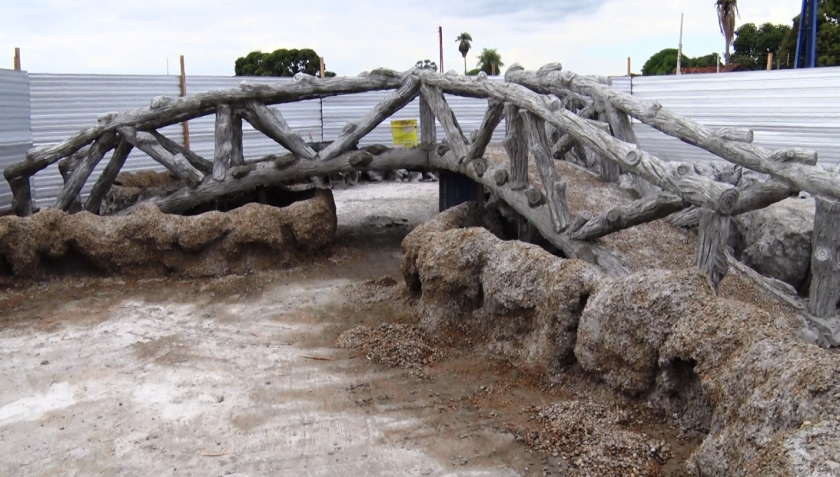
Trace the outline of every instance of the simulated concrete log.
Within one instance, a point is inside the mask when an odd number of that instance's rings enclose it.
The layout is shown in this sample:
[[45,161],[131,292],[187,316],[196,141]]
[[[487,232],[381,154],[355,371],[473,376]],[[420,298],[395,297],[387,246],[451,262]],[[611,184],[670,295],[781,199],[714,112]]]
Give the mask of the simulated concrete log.
[[[740,190],[739,201],[730,215],[737,215],[767,207],[773,204],[781,201],[797,193],[782,182],[774,179],[760,182]],[[694,206],[685,209],[667,218],[668,222],[675,226],[685,228],[696,227],[699,223],[699,209]]]
[[103,134],[94,144],[91,148],[87,156],[77,164],[66,183],[64,187],[54,202],[53,207],[66,211],[73,202],[78,196],[82,188],[95,167],[105,155],[109,151],[116,145],[116,134],[112,132]]
[[693,120],[674,113],[655,102],[644,102],[635,97],[598,83],[592,79],[569,71],[561,73],[550,73],[546,76],[538,77],[533,73],[515,71],[514,76],[518,82],[523,77],[530,77],[535,81],[556,84],[559,80],[562,85],[580,94],[609,101],[616,107],[642,122],[664,133],[708,151],[733,163],[756,171],[768,174],[783,182],[793,189],[806,191],[812,194],[840,200],[840,173],[827,171],[803,163],[778,161],[774,157],[791,155],[798,156],[802,154],[775,151],[743,142],[727,140],[717,136],[713,130]]
[[[552,155],[555,159],[562,160],[566,154],[570,152],[575,148],[576,142],[573,136],[564,133],[554,144],[552,147]],[[598,121],[586,121],[591,125],[599,128],[608,133],[610,132],[609,125]],[[561,131],[557,128],[554,128],[558,131]]]
[[469,161],[482,157],[484,154],[488,145],[492,139],[493,133],[500,123],[504,113],[504,103],[491,100],[488,103],[488,107],[481,125],[477,131],[475,139],[470,146],[467,159]]
[[829,199],[816,197],[816,211],[814,227],[813,250],[811,264],[812,279],[810,289],[808,308],[813,315],[822,318],[833,317],[836,313],[838,301],[840,297],[840,203]]
[[421,94],[419,99],[420,119],[420,132],[421,136],[420,141],[421,145],[425,145],[426,147],[430,147],[436,143],[436,123],[434,114],[425,97]]
[[443,94],[439,88],[423,84],[421,87],[421,93],[425,98],[427,104],[443,128],[452,151],[459,161],[465,161],[469,152],[466,145],[466,140],[461,129],[456,120],[454,114],[444,98]]
[[186,158],[191,165],[203,173],[208,174],[213,172],[213,163],[204,158],[192,151],[164,136],[157,131],[150,131],[150,132],[164,148],[174,155],[180,153]]
[[429,72],[421,73],[424,82],[438,87],[451,94],[473,97],[488,97],[508,102],[537,115],[573,136],[577,141],[597,152],[601,155],[616,162],[625,169],[643,177],[653,184],[681,196],[685,200],[717,211],[727,215],[737,203],[738,193],[736,188],[728,184],[720,183],[698,175],[683,175],[673,174],[670,167],[659,159],[590,125],[583,119],[565,109],[553,110],[546,104],[544,98],[524,87],[514,84],[503,84],[487,81],[477,81],[464,77],[447,77]]
[[524,189],[529,186],[528,171],[528,158],[527,139],[524,121],[515,104],[505,104],[504,108],[506,123],[506,133],[503,143],[511,164],[510,177],[511,187],[516,190]]
[[[91,147],[85,147],[77,153],[67,158],[60,160],[57,165],[65,187],[76,168],[88,155]],[[71,202],[66,211],[70,213],[75,213],[81,210],[81,206],[80,197],[77,195]]]
[[245,108],[242,111],[242,115],[253,127],[272,139],[297,156],[307,160],[313,160],[317,157],[317,153],[301,138],[299,134],[290,127],[282,115],[279,110],[270,108],[256,101],[250,101],[245,104]]
[[162,146],[152,134],[136,130],[128,125],[117,129],[121,136],[135,147],[148,155],[172,172],[190,187],[195,187],[201,182],[203,175],[189,163],[183,155],[179,154],[173,155]]
[[728,270],[727,251],[727,243],[730,231],[730,216],[721,214],[705,209],[699,210],[700,218],[700,225],[699,242],[697,254],[697,265],[705,274],[715,292],[719,291],[719,285]]
[[88,212],[99,215],[102,201],[111,188],[133,147],[133,145],[124,139],[120,138],[117,146],[114,151],[110,160],[100,176],[95,183],[83,207]]
[[615,276],[626,276],[629,271],[615,252],[597,244],[573,240],[563,234],[559,234],[554,231],[554,225],[547,204],[531,208],[525,194],[520,190],[514,190],[509,182],[499,185],[499,178],[506,175],[507,171],[501,166],[488,162],[488,169],[482,176],[478,176],[469,164],[459,163],[453,154],[448,152],[441,156],[436,149],[429,154],[429,165],[441,169],[446,169],[463,174],[474,181],[487,187],[500,198],[535,227],[548,241],[559,248],[566,256],[589,261],[598,265],[608,273]]
[[613,208],[602,215],[588,221],[571,235],[574,240],[593,240],[631,227],[663,218],[685,207],[686,203],[679,197],[670,193],[662,193],[655,196],[642,198],[627,205]]
[[8,181],[13,195],[12,205],[12,209],[15,214],[20,217],[30,216],[33,212],[33,207],[29,177],[16,177]]
[[243,137],[242,122],[242,117],[234,112],[231,119],[231,146],[230,163],[231,167],[240,166],[244,164]]
[[231,165],[231,159],[233,148],[233,115],[232,108],[228,105],[221,105],[216,109],[215,132],[214,136],[215,142],[213,172],[213,179],[219,181],[224,180],[227,174],[227,170]]
[[555,232],[562,233],[569,226],[571,219],[566,199],[566,184],[559,175],[553,159],[548,152],[545,123],[541,118],[536,117],[529,113],[523,111],[522,115],[530,141],[530,150],[533,155],[544,187]]
[[22,176],[30,176],[63,158],[71,155],[106,132],[112,132],[123,126],[130,126],[142,130],[157,129],[213,113],[219,105],[242,103],[252,100],[268,105],[293,102],[322,97],[400,88],[404,79],[400,73],[378,70],[361,77],[340,77],[297,82],[269,83],[242,83],[239,88],[194,94],[176,98],[157,108],[147,107],[128,112],[107,115],[97,124],[80,132],[53,146],[35,147],[28,152],[24,161],[4,169],[6,180]]
[[715,137],[726,140],[747,143],[752,143],[754,139],[754,131],[750,129],[730,127],[716,129],[714,132]]
[[[359,170],[350,161],[354,158],[358,159],[360,151],[349,151],[329,161],[314,161],[294,157],[290,160],[283,161],[283,167],[277,167],[276,162],[269,161],[252,164],[252,170],[244,177],[237,179],[229,175],[222,181],[205,181],[194,188],[185,187],[165,197],[158,197],[151,200],[164,213],[182,213],[223,195],[252,190],[257,187],[272,185],[289,180],[328,176],[335,173],[347,173]],[[366,167],[376,170],[407,169],[423,170],[429,167],[428,153],[418,148],[409,149],[392,149],[378,150],[379,154],[369,154],[373,157]],[[118,213],[126,216],[138,208],[139,204]]]
[[385,99],[379,103],[351,128],[341,133],[338,138],[319,153],[320,160],[328,161],[357,144],[359,140],[369,133],[386,119],[404,107],[416,97],[420,89],[420,80],[415,76],[408,76],[398,90],[392,93]]

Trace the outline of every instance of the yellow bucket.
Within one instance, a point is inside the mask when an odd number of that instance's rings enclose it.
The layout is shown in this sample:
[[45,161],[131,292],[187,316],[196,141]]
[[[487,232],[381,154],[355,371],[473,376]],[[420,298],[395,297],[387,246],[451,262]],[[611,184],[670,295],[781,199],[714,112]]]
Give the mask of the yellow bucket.
[[393,140],[395,148],[407,148],[416,147],[418,144],[417,123],[417,119],[412,119],[408,120],[392,120],[391,124]]

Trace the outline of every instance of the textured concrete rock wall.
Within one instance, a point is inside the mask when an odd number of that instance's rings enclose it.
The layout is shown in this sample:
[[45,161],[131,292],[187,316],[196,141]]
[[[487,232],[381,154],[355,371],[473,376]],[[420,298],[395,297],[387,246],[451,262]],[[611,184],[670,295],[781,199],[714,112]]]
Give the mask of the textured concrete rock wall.
[[455,220],[458,210],[406,238],[403,271],[407,281],[421,291],[422,324],[432,330],[446,330],[451,323],[463,326],[492,352],[511,359],[517,365],[563,372],[563,367],[553,365],[577,359],[581,367],[612,388],[650,402],[669,415],[678,414],[680,422],[707,435],[685,464],[687,475],[729,476],[752,475],[840,475],[840,355],[796,338],[806,325],[800,318],[771,315],[748,304],[715,297],[700,273],[693,268],[680,271],[649,270],[616,280],[602,275],[596,268],[584,262],[560,259],[531,244],[502,241],[482,228],[458,228],[469,220]]
[[27,218],[7,217],[0,219],[0,275],[9,278],[35,278],[60,270],[98,273],[112,275],[172,275],[190,277],[200,277],[246,272],[261,268],[287,265],[330,245],[334,239],[337,225],[334,200],[330,191],[323,191],[313,199],[298,202],[284,208],[250,204],[226,213],[212,212],[190,217],[163,214],[153,205],[144,206],[132,215],[123,217],[103,217],[84,212],[72,215],[53,209],[46,210]]

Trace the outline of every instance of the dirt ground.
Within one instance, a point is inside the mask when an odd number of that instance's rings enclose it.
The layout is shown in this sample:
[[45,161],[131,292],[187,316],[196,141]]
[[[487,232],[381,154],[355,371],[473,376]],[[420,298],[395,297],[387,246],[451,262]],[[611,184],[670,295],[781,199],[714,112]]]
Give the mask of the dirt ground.
[[[338,348],[338,335],[359,325],[412,324],[418,319],[399,291],[400,240],[415,226],[437,214],[438,183],[389,183],[363,185],[335,192],[339,223],[338,238],[332,252],[299,269],[204,280],[134,280],[90,278],[64,279],[0,290],[0,475],[285,475],[526,476],[568,475],[570,463],[561,455],[538,451],[531,434],[545,406],[585,399],[609,407],[622,399],[574,372],[553,383],[540,376],[524,376],[511,366],[470,350],[468,336],[434,341],[441,354],[426,365],[395,367],[378,364],[353,348]],[[631,417],[624,428],[667,442],[673,458],[664,465],[664,475],[679,475],[676,465],[691,450],[697,439],[623,402]],[[572,453],[586,454],[584,444]]]

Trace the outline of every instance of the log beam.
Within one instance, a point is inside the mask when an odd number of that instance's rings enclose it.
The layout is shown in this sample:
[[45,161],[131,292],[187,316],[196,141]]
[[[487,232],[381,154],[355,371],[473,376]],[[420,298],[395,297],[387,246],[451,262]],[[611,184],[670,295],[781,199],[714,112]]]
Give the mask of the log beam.
[[268,105],[294,102],[315,98],[372,91],[398,89],[403,83],[403,74],[386,70],[376,70],[366,75],[358,77],[341,77],[294,82],[272,83],[255,83],[243,82],[238,88],[200,93],[170,99],[154,108],[151,106],[123,113],[104,115],[97,125],[87,128],[56,145],[36,147],[27,152],[25,160],[5,169],[4,174],[7,180],[23,176],[30,176],[63,158],[71,155],[106,132],[112,132],[121,127],[130,126],[140,130],[160,129],[167,126],[213,113],[218,106],[225,104],[243,103],[251,100]]
[[203,175],[195,168],[191,165],[183,155],[179,154],[173,155],[162,146],[152,134],[146,132],[138,131],[132,127],[128,126],[124,126],[117,129],[121,136],[135,147],[148,155],[172,172],[190,187],[195,187],[201,182]]
[[267,106],[256,101],[250,101],[245,103],[245,107],[241,112],[242,115],[253,127],[278,143],[295,155],[306,160],[313,160],[317,157],[317,153],[307,144],[303,140],[298,133],[291,128],[286,121],[279,110],[268,108]]
[[480,158],[484,155],[487,146],[492,139],[493,133],[501,121],[504,111],[504,103],[496,101],[489,100],[487,109],[481,125],[476,134],[475,139],[471,144],[468,152],[467,161],[471,161]]
[[716,294],[719,289],[719,285],[728,270],[727,249],[727,243],[730,232],[730,216],[721,214],[705,209],[699,210],[700,218],[700,225],[699,242],[697,254],[697,265],[703,271]]
[[545,123],[542,119],[523,111],[522,115],[530,141],[530,150],[534,157],[548,201],[550,213],[555,233],[561,233],[568,228],[571,220],[566,199],[566,184],[560,176],[553,159],[548,152]]
[[133,145],[124,139],[120,138],[119,142],[113,153],[109,162],[95,183],[83,207],[88,212],[99,215],[102,201],[111,188],[133,147]]
[[814,315],[821,318],[833,317],[836,313],[838,301],[840,297],[840,203],[832,200],[816,197],[816,210],[813,240],[813,250],[811,264],[811,269],[813,277],[811,282],[808,309]]
[[164,136],[156,130],[149,131],[164,148],[174,155],[180,153],[186,158],[191,165],[203,173],[208,174],[213,172],[213,163],[178,143]]
[[462,162],[466,160],[469,152],[466,145],[466,140],[460,127],[451,109],[447,103],[440,89],[436,87],[423,84],[421,87],[421,94],[425,97],[425,101],[444,130],[450,147],[457,158]]
[[548,206],[544,204],[532,208],[522,190],[515,190],[509,181],[503,180],[508,173],[503,167],[488,161],[487,170],[480,176],[467,164],[459,163],[452,153],[439,154],[437,148],[430,152],[429,158],[430,166],[464,174],[474,181],[490,188],[495,194],[535,227],[548,241],[560,249],[567,257],[585,260],[598,265],[607,273],[614,276],[627,276],[630,272],[617,254],[613,251],[594,243],[573,240],[563,234],[556,234]]
[[409,75],[399,89],[391,94],[385,99],[379,103],[360,120],[356,123],[352,123],[352,127],[345,129],[336,140],[319,153],[320,159],[326,161],[331,160],[352,147],[386,119],[404,107],[416,97],[420,89],[420,81],[415,75]]
[[[580,94],[609,101],[616,107],[645,124],[687,143],[701,148],[733,163],[761,173],[768,174],[796,190],[806,191],[816,196],[821,196],[840,200],[840,173],[822,170],[811,165],[793,161],[778,161],[774,157],[802,156],[800,152],[775,151],[744,142],[723,139],[717,136],[713,130],[693,120],[674,113],[657,102],[644,102],[635,97],[603,85],[590,78],[567,71],[560,73],[553,73],[540,77],[533,73],[519,71],[513,74],[517,82],[528,76],[532,81],[559,84]],[[811,152],[809,156],[816,157],[816,153]]]
[[[359,171],[357,165],[370,160],[366,168],[378,170],[405,169],[425,169],[429,167],[428,153],[419,148],[405,149],[380,148],[375,150],[351,151],[344,153],[330,161],[313,161],[293,156],[282,156],[273,161],[253,163],[250,172],[245,176],[238,179],[229,174],[223,181],[205,181],[194,188],[185,187],[167,196],[155,198],[147,202],[155,204],[163,213],[182,213],[222,195],[252,190],[258,187],[276,184],[284,181],[314,177],[321,177],[336,173]],[[140,206],[138,204],[118,213],[124,215],[132,213]]]
[[53,207],[62,210],[67,211],[69,207],[78,196],[85,183],[95,167],[105,155],[109,151],[114,148],[117,142],[116,134],[112,132],[102,135],[94,144],[90,149],[86,157],[79,162],[74,169],[66,182],[64,187],[54,202]]
[[13,195],[12,205],[12,209],[15,214],[20,217],[30,216],[33,212],[33,206],[31,194],[31,190],[29,177],[16,177],[8,181]]
[[642,198],[627,205],[613,208],[602,215],[588,221],[570,235],[577,240],[592,240],[641,224],[664,218],[673,213],[684,208],[687,204],[679,197],[670,193],[662,193],[658,195]]
[[233,148],[233,113],[230,105],[221,105],[216,109],[215,128],[215,132],[214,137],[215,141],[213,171],[213,179],[219,181],[224,180],[227,174],[227,170],[231,165],[231,159]]
[[524,87],[514,84],[502,84],[486,81],[476,81],[467,77],[444,76],[429,72],[421,72],[424,83],[438,87],[451,94],[475,97],[483,96],[510,102],[537,115],[573,136],[577,141],[594,150],[603,156],[614,161],[627,170],[643,177],[653,184],[681,196],[685,200],[717,211],[728,215],[737,203],[738,193],[736,188],[728,184],[720,183],[698,175],[686,175],[673,174],[671,169],[665,162],[590,125],[583,119],[564,109],[555,109],[540,96]]
[[520,110],[516,105],[509,103],[504,106],[506,125],[506,133],[503,144],[510,161],[510,183],[512,188],[516,190],[521,190],[529,186],[528,169],[528,155],[526,130],[523,117],[519,114]]
[[435,145],[437,141],[436,136],[436,122],[434,113],[428,103],[425,96],[421,94],[419,100],[421,138],[420,143],[425,147],[430,148]]

